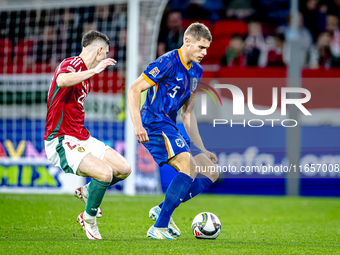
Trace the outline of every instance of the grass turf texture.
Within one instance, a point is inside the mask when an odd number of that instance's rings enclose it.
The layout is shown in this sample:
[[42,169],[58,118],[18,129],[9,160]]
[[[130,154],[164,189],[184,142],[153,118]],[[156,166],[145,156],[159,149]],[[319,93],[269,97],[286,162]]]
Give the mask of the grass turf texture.
[[[150,240],[146,238],[146,232],[153,222],[148,216],[149,209],[161,201],[163,197],[138,196],[133,197],[106,195],[102,205],[103,217],[98,221],[102,223],[99,227],[103,240],[99,241],[88,240],[82,228],[76,221],[78,214],[84,210],[84,204],[71,195],[34,195],[0,194],[0,254],[37,254],[41,253],[62,254],[190,254],[333,254],[340,253],[340,199],[315,198],[262,197],[226,196],[201,195],[176,209],[174,219],[182,232],[182,236],[176,240]],[[210,211],[218,216],[222,224],[222,232],[216,240],[200,240],[195,238],[191,231],[191,223],[194,217],[202,211]]]

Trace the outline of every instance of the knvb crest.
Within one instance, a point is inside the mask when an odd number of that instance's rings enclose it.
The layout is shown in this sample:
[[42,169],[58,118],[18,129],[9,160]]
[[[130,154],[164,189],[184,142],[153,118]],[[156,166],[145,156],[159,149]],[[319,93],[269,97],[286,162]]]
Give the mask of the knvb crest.
[[176,139],[175,141],[177,146],[181,148],[183,148],[185,145],[184,141],[181,139]]
[[197,78],[193,78],[192,83],[192,92],[194,92],[197,88],[198,82]]

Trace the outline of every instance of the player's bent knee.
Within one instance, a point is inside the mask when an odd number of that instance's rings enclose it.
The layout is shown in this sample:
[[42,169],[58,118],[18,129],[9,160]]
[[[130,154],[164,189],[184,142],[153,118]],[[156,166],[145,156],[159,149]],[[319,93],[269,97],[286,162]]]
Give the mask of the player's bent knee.
[[213,172],[211,172],[210,179],[214,182],[218,179],[219,175],[219,172],[217,171]]
[[104,182],[111,182],[113,177],[112,170],[110,166],[106,166],[106,167],[102,169],[100,177],[97,179]]
[[211,169],[209,165],[209,171],[203,172],[199,172],[204,175],[208,178],[213,182],[215,182],[219,177],[219,173],[217,169],[215,168],[217,167],[211,166]]
[[114,171],[114,176],[121,179],[126,179],[131,173],[131,166],[127,163],[124,164],[119,166],[115,172]]
[[122,177],[120,178],[125,179],[131,174],[131,166],[129,164],[125,164],[121,171],[121,175]]

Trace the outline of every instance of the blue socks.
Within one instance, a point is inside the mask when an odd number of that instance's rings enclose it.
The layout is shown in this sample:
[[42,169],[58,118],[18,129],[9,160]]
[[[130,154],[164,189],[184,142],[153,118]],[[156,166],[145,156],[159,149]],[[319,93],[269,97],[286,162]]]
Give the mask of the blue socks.
[[183,202],[185,202],[189,200],[197,195],[213,184],[213,183],[209,178],[204,175],[200,174],[197,174],[197,175],[189,190],[184,199]]
[[[213,183],[209,178],[204,175],[198,173],[195,179],[192,183],[185,197],[182,202],[185,202],[189,200],[197,195],[203,191],[208,187],[212,185]],[[159,206],[161,209],[163,206],[164,202],[162,202]]]
[[178,207],[181,202],[185,199],[185,197],[193,182],[193,179],[189,176],[183,173],[179,172],[173,180],[169,186],[165,196],[165,199],[162,206],[162,209],[158,218],[154,226],[159,228],[163,228],[168,227],[168,224],[171,216],[176,207]]

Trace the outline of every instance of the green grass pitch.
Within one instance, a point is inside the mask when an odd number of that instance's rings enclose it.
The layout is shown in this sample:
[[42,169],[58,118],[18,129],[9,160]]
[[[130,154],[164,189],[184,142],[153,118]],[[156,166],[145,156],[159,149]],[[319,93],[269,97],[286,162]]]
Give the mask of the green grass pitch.
[[[146,238],[146,232],[153,222],[148,216],[149,209],[161,201],[164,197],[158,196],[138,196],[134,197],[106,195],[102,204],[103,216],[99,221],[101,225],[99,227],[103,240],[98,241],[88,240],[80,225],[76,221],[78,214],[84,210],[84,204],[71,195],[34,195],[0,194],[0,254],[146,254],[277,254],[340,254],[340,200],[327,198],[302,198],[274,197],[201,195],[177,208],[173,216],[175,221],[182,232],[182,236],[176,240],[150,240]],[[203,211],[210,211],[218,216],[222,224],[222,232],[216,240],[198,240],[192,234],[190,226],[194,216]]]

